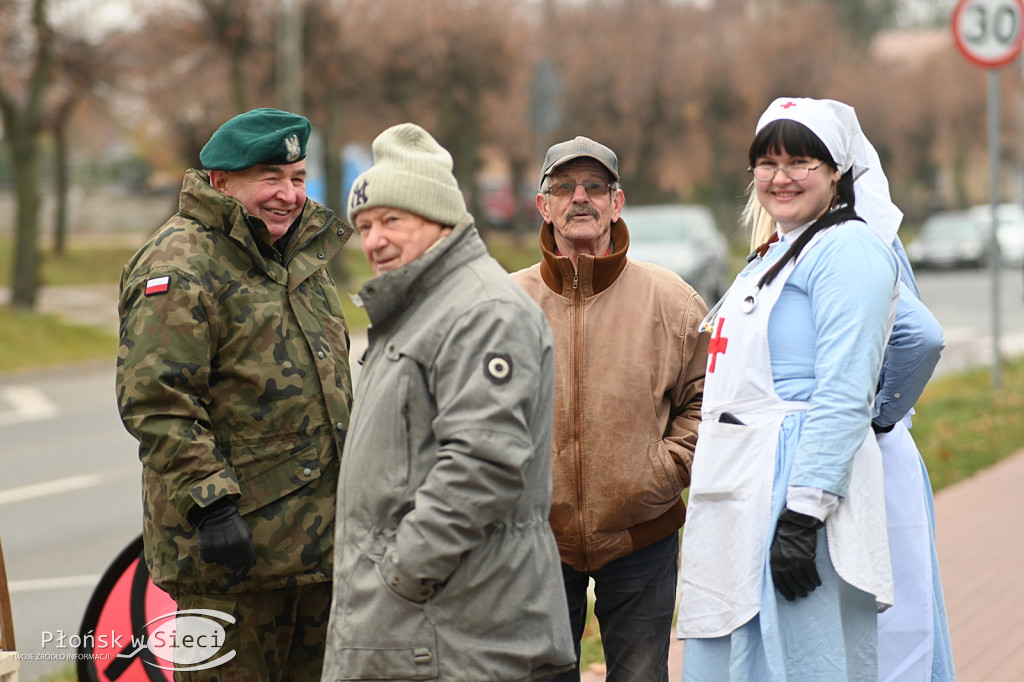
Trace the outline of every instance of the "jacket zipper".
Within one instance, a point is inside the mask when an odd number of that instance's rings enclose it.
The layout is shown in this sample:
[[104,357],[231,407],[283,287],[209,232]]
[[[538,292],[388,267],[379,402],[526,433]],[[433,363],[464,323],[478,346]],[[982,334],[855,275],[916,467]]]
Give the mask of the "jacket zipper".
[[579,365],[582,361],[582,318],[583,312],[582,299],[578,286],[579,275],[574,271],[573,292],[574,327],[573,331],[574,357],[571,365],[573,369],[573,433],[574,453],[577,474],[578,510],[580,522],[580,538],[584,572],[589,572],[589,560],[587,555],[586,538],[586,506],[584,502],[582,440],[581,416],[582,408],[580,402],[582,394],[582,369]]
[[292,251],[291,255],[283,262],[283,267],[287,268],[289,264],[295,257],[298,253],[310,245],[315,240],[329,229],[335,218],[336,214],[331,213],[323,227],[313,234],[303,243],[298,247]]

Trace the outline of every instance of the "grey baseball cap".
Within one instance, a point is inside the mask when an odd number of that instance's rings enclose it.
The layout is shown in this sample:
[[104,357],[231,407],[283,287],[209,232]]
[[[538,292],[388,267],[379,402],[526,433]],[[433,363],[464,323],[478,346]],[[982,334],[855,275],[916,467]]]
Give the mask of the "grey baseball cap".
[[550,147],[545,156],[539,185],[543,186],[544,178],[551,174],[556,168],[572,160],[582,157],[593,158],[607,168],[617,182],[620,178],[617,169],[617,156],[611,149],[584,136],[578,136],[572,140],[559,143]]

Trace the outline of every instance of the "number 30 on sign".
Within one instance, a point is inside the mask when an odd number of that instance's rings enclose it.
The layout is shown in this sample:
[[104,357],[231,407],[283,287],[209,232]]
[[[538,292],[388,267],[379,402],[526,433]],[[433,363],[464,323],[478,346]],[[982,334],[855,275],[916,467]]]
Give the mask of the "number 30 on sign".
[[982,67],[995,68],[1008,64],[1020,53],[1024,36],[1022,29],[1022,17],[1024,13],[1024,0],[959,0],[952,14],[952,27],[955,41],[959,49],[969,60]]

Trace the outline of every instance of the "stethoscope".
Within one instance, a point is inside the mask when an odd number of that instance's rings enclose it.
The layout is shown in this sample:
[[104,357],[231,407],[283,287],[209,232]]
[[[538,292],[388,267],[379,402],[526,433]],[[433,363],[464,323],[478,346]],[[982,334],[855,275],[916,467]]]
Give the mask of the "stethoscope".
[[[740,303],[740,311],[745,314],[751,314],[758,306],[758,296],[772,268],[768,268],[755,285],[750,293],[744,297]],[[740,280],[736,280],[710,310],[699,326],[699,332],[713,333],[712,323],[717,317],[718,312],[729,295]],[[762,254],[755,250],[746,259],[748,264],[762,258]]]

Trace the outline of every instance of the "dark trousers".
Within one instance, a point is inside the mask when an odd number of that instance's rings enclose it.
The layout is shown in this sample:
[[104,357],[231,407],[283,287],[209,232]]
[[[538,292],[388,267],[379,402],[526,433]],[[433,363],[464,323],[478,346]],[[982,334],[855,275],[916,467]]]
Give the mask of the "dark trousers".
[[563,563],[562,568],[577,659],[577,669],[553,678],[555,682],[579,682],[580,676],[579,666],[580,644],[586,622],[589,578],[594,580],[595,614],[599,622],[607,669],[606,682],[668,682],[668,656],[677,585],[678,563],[678,533],[674,532],[665,538],[633,553],[615,560],[597,570],[581,573]]

